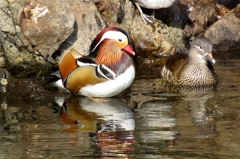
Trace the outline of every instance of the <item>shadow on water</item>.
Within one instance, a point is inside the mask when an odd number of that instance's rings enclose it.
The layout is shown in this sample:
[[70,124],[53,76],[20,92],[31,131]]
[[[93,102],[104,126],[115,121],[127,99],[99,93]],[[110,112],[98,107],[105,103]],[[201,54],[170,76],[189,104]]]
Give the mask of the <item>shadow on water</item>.
[[[239,54],[222,54],[215,55],[217,62],[214,66],[220,80],[217,88],[189,88],[177,87],[164,83],[161,78],[151,79],[136,79],[131,87],[129,103],[124,102],[121,98],[93,99],[82,97],[71,96],[68,94],[53,94],[54,98],[44,98],[37,96],[38,99],[44,99],[43,103],[25,99],[21,100],[5,98],[1,98],[0,119],[0,159],[11,158],[108,158],[154,159],[156,158],[169,159],[183,159],[187,158],[202,159],[204,158],[209,159],[231,159],[240,158],[240,132],[239,128],[240,124],[240,117],[239,113],[240,101],[240,88],[239,84],[240,78],[240,70]],[[26,96],[22,94],[22,99]],[[24,89],[24,85],[20,88]]]

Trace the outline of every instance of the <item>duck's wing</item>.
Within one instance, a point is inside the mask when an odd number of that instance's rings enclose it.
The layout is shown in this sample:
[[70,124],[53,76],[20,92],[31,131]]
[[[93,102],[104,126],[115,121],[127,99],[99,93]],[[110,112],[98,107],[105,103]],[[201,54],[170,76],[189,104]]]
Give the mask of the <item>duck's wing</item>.
[[93,85],[99,83],[104,82],[108,80],[112,80],[116,78],[116,73],[106,66],[102,64],[97,64],[94,58],[87,56],[82,57],[74,50],[72,50],[66,54],[62,59],[59,64],[59,69],[63,83],[63,84],[68,90],[74,94],[77,94],[79,90],[83,87],[87,85]]
[[178,77],[181,71],[188,62],[188,55],[186,54],[178,53],[174,55],[169,57],[166,62],[165,64],[165,68],[171,72],[173,74]]
[[110,80],[112,80],[116,78],[116,73],[106,66],[102,64],[96,64],[96,63],[93,58],[87,57],[83,57],[76,59],[77,67],[69,73],[69,75],[65,78],[64,82],[64,86],[74,94],[77,94],[79,90],[83,87],[88,85],[92,85]]
[[104,78],[103,79],[101,75],[100,78],[97,73],[97,67],[95,66],[80,66],[82,67],[78,67],[71,72],[66,79],[64,83],[64,86],[74,94],[77,94],[79,90],[83,87],[88,85],[92,85],[103,82],[107,81],[108,80]]

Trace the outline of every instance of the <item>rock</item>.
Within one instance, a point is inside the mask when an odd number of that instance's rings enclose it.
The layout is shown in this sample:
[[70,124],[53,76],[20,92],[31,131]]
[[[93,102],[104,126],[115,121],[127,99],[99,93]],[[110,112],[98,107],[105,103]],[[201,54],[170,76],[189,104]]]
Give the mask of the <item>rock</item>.
[[90,0],[89,1],[83,0],[82,1],[76,0],[69,0],[68,2],[72,10],[75,17],[74,31],[59,48],[60,52],[60,53],[64,54],[70,51],[71,48],[73,48],[79,52],[84,55],[88,55],[89,53],[89,48],[93,40],[102,29],[106,27],[106,25],[99,13],[94,3]]
[[0,56],[0,68],[2,68],[6,66],[5,59],[3,56]]
[[125,3],[124,1],[116,0],[95,0],[93,1],[97,7],[99,12],[104,20],[109,26],[112,25],[119,25],[116,23],[121,23],[123,18],[125,14],[122,7]]
[[[176,50],[175,47],[179,50],[185,49],[184,40],[184,32],[180,29],[169,27],[161,22],[162,21],[155,20],[155,23],[152,25],[145,24],[141,18],[138,12],[131,1],[127,1],[123,2],[118,0],[95,0],[95,4],[97,4],[103,19],[107,19],[111,21],[123,22],[117,25],[122,27],[128,31],[132,40],[133,44],[138,51],[138,55],[147,56],[152,56],[159,57],[165,55],[169,55],[175,53]],[[113,12],[112,8],[115,6],[119,6]],[[124,14],[122,17],[122,12]],[[115,12],[115,14],[112,13]]]
[[[68,48],[73,48],[86,55],[88,53],[91,42],[100,31],[106,26],[97,10],[95,4],[91,1],[82,0],[82,1],[73,0],[69,1],[59,0],[48,1],[40,0],[31,0],[24,2],[20,1],[11,1],[9,4],[4,0],[0,4],[0,16],[4,18],[0,18],[0,39],[2,54],[4,54],[5,59],[0,60],[0,66],[6,66],[9,72],[15,77],[24,77],[41,76],[49,74],[53,67],[56,67],[55,62],[52,57],[52,54],[58,49],[62,52],[68,52]],[[6,64],[2,62],[6,60]]]
[[145,24],[139,15],[138,13],[134,18],[131,24],[128,23],[128,21],[123,21],[122,25],[126,27],[129,32],[132,39],[132,41],[135,47],[139,52],[140,56],[152,56],[156,57],[167,56],[175,53],[177,48],[178,52],[184,50],[185,46],[185,33],[181,29],[169,27],[160,21],[156,20],[153,24],[149,25],[150,24]]
[[217,15],[218,11],[216,6],[215,3],[209,0],[200,0],[192,7],[190,13],[189,12],[189,17],[192,23],[193,24],[188,24],[184,29],[185,31],[190,33],[192,35],[197,35],[203,32],[206,28],[217,20]]
[[[139,14],[138,13],[137,9],[136,9],[131,1],[124,1],[126,2],[121,4],[121,9],[123,10],[124,14],[124,15],[121,20],[121,23],[120,24],[124,27],[126,24],[127,26],[132,24],[134,20],[135,16],[135,13]],[[120,0],[118,1],[122,2]]]
[[221,17],[226,15],[230,10],[224,6],[220,4],[216,4],[216,6],[218,9],[218,18],[222,18]]
[[155,18],[161,20],[163,23],[168,25],[169,26],[179,28],[179,29],[183,29],[184,22],[186,18],[184,17],[187,15],[183,14],[183,12],[180,3],[177,1],[176,1],[168,8],[163,8],[155,10]]
[[0,68],[2,68],[6,67],[5,56],[4,58],[3,48],[0,42]]
[[[49,1],[41,0],[31,0],[30,4],[26,5],[23,12],[23,16],[20,20],[20,25],[21,31],[26,38],[28,39],[29,43],[27,47],[33,49],[28,51],[39,54],[45,58],[52,55],[52,53],[56,51],[61,43],[66,40],[73,31],[73,25],[75,21],[75,18],[72,11],[70,5],[66,1],[62,0],[53,0]],[[30,7],[28,10],[28,5]]]
[[230,9],[234,9],[240,2],[240,0],[214,0],[215,3],[222,5]]
[[226,51],[230,50],[239,49],[240,47],[240,22],[240,5],[238,5],[235,9],[230,12],[223,17],[221,18],[215,23],[207,29],[204,35],[206,37],[210,39],[214,45],[215,50],[222,51]]
[[6,66],[8,70],[14,77],[19,77],[42,76],[48,74],[53,67],[54,60],[51,57],[52,53],[56,51],[61,43],[70,35],[73,30],[73,25],[75,20],[71,9],[67,2],[63,0],[55,0],[51,1],[37,0],[26,1],[26,3],[20,0],[16,1],[11,1],[7,3],[5,0],[2,0],[0,4],[0,16],[2,17],[0,21],[0,40],[3,50],[5,56]]
[[39,101],[47,102],[45,101],[51,102],[54,97],[53,96],[52,92],[50,92],[42,87],[44,81],[43,80],[25,79],[21,79],[9,78],[7,79],[6,92],[6,97],[10,97],[11,98],[24,100],[31,101],[35,101],[41,102]]
[[26,48],[17,48],[17,45],[7,40],[1,39],[3,41],[2,43],[4,47],[5,52],[6,64],[7,69],[11,75],[15,76],[16,77],[23,77],[40,76],[45,75],[49,73],[48,71],[52,68],[52,64],[51,64],[44,59],[43,57],[31,54]]

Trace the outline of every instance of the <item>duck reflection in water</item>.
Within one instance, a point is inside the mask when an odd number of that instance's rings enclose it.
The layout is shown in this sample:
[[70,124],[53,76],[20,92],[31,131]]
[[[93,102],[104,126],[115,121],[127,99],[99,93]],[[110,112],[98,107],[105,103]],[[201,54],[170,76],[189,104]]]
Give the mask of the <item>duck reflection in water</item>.
[[[185,114],[189,114],[189,116],[184,116],[179,117],[178,124],[181,125],[187,125],[192,128],[191,130],[191,136],[197,138],[211,138],[216,135],[216,126],[214,120],[214,115],[211,111],[212,107],[210,103],[213,103],[209,101],[216,99],[215,94],[216,86],[198,86],[194,87],[182,86],[175,86],[168,83],[166,83],[165,88],[165,89],[167,93],[165,94],[174,94],[179,96],[178,99],[180,107],[176,107],[178,111],[185,112]],[[186,135],[189,136],[189,134]]]
[[88,132],[91,136],[96,133],[96,141],[95,141],[100,148],[100,156],[105,157],[111,155],[121,156],[128,157],[124,152],[131,149],[131,146],[134,141],[132,131],[135,127],[135,122],[133,112],[122,100],[115,98],[108,98],[100,101],[96,101],[92,99],[87,97],[82,97],[72,96],[64,100],[65,99],[60,98],[56,98],[56,103],[63,103],[61,108],[60,115],[59,115],[63,123],[70,126],[70,127],[63,130],[64,132],[69,133],[84,132]]
[[208,100],[209,100],[214,97],[214,90],[209,87],[205,87],[203,88],[198,88],[198,90],[187,90],[182,89],[180,92],[180,93],[183,97],[182,99],[186,102],[187,102],[188,107],[189,107],[192,119],[192,121],[194,124],[198,124],[207,123],[211,121],[211,113],[210,115],[206,107],[208,104]]

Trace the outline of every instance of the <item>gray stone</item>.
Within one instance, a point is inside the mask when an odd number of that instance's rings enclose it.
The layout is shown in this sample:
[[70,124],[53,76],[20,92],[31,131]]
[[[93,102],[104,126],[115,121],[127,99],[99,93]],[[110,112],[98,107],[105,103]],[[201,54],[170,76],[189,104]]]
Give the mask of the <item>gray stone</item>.
[[2,10],[0,10],[0,18],[1,16],[0,21],[0,28],[2,32],[8,32],[10,34],[15,34],[15,30],[12,18],[8,15]]

